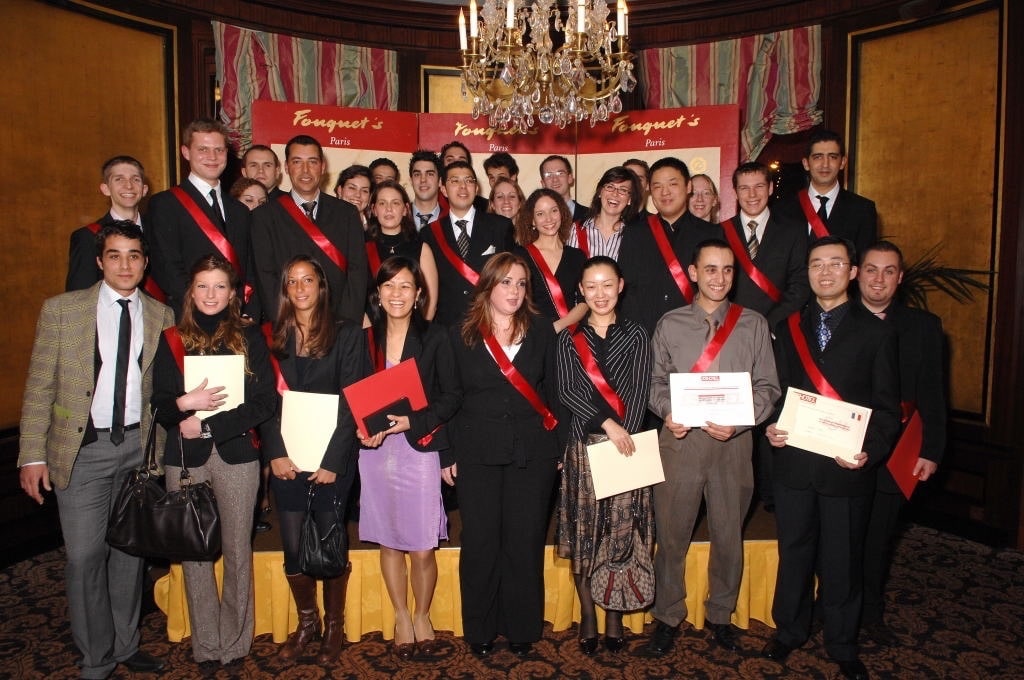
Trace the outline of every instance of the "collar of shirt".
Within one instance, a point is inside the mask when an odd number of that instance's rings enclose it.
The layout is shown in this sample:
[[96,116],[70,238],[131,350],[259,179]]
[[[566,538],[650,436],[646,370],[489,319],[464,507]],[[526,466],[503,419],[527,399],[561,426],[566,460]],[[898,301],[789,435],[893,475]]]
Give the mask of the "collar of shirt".
[[422,212],[413,204],[414,219],[415,219],[417,228],[419,228],[419,215],[429,215],[428,225],[437,220],[440,215],[440,204],[436,202],[431,212],[425,213]]
[[767,222],[771,211],[767,208],[758,215],[754,216],[750,216],[741,211],[739,214],[739,218],[744,235],[744,240],[749,239],[749,231],[746,225],[752,220],[757,221],[758,225],[756,229],[757,238],[759,242],[763,241]]
[[128,298],[131,302],[129,308],[133,311],[139,308],[140,295],[138,286],[130,295],[125,296],[112,289],[104,280],[100,288],[99,299],[99,304],[108,306],[112,308],[117,306],[117,300]]
[[213,206],[209,198],[209,193],[211,189],[215,191],[220,205],[223,206],[223,197],[221,183],[213,186],[193,173],[189,173],[188,180],[203,196],[209,205]]
[[824,193],[819,192],[810,185],[808,187],[807,192],[811,200],[811,205],[817,210],[820,205],[820,201],[816,197],[820,195],[825,196],[829,199],[826,205],[826,213],[830,216],[840,190],[840,186],[837,181],[832,188],[828,192]]
[[[307,200],[298,195],[294,189],[290,193],[290,195],[298,207],[304,212],[303,203],[307,202]],[[321,193],[318,189],[315,196],[312,200],[316,202],[313,212],[313,218],[315,219],[318,215],[321,203]]]
[[134,218],[128,218],[118,215],[112,207],[108,213],[111,218],[115,221],[130,221],[139,226],[142,227],[141,213],[137,213]]
[[471,205],[465,215],[460,216],[450,209],[449,214],[452,225],[453,234],[457,237],[458,233],[455,223],[458,220],[467,220],[467,225],[466,230],[467,236],[471,237],[475,219],[475,207]]
[[[849,299],[830,310],[831,316],[826,324],[833,334],[847,314],[850,308],[850,303]],[[820,314],[824,311],[815,300],[812,304],[814,314],[811,319],[812,324],[816,327],[819,322]]]
[[730,303],[727,299],[720,304],[710,315],[695,301],[690,304],[692,312],[691,326],[695,329],[706,329],[706,324],[705,320],[709,317],[718,323],[719,328],[723,325],[726,316],[730,307]]

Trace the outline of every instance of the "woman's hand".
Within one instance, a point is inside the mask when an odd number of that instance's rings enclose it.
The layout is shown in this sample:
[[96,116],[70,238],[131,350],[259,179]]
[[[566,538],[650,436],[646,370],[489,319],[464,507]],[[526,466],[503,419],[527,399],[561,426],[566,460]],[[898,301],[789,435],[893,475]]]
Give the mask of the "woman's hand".
[[380,446],[386,436],[387,431],[379,432],[369,437],[361,432],[357,431],[357,436],[363,449],[372,449]]
[[202,422],[198,417],[193,415],[187,418],[179,423],[179,430],[183,439],[191,440],[200,438],[202,429]]
[[176,403],[179,410],[183,412],[196,411],[211,411],[222,406],[228,395],[223,393],[224,386],[207,387],[208,380],[204,378],[202,382],[190,391],[177,398]]
[[611,418],[607,418],[602,424],[602,428],[621,454],[627,457],[631,456],[635,451],[635,445],[630,435],[624,428]]
[[295,479],[299,471],[297,467],[288,457],[274,458],[270,461],[271,471],[274,476],[279,479],[286,480]]
[[402,416],[387,414],[386,416],[389,421],[394,421],[396,424],[384,432],[385,435],[399,433],[407,431],[411,428],[409,415],[400,415]]
[[453,465],[441,469],[441,478],[450,486],[454,486],[456,482],[457,472],[457,464],[451,464]]
[[323,485],[335,483],[336,477],[336,473],[322,468],[320,468],[308,478],[310,482]]

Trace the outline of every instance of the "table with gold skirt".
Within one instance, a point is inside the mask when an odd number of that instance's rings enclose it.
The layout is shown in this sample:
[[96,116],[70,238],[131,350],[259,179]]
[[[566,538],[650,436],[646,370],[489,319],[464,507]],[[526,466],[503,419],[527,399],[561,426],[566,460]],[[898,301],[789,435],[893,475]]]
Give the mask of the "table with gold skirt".
[[[393,610],[379,569],[379,553],[375,550],[351,550],[352,567],[345,607],[345,633],[349,642],[356,642],[367,633],[382,632],[385,639],[392,639],[395,623]],[[255,552],[254,557],[255,635],[271,633],[275,642],[284,642],[297,625],[297,612],[283,571],[283,554],[279,552]],[[778,562],[777,541],[745,541],[744,548],[744,573],[732,622],[744,630],[752,618],[773,626],[771,612]],[[553,546],[547,546],[545,554],[545,618],[556,631],[565,630],[580,620],[580,607],[575,591],[569,561],[556,556]],[[458,566],[460,552],[458,548],[442,548],[437,551],[438,581],[431,609],[431,619],[435,630],[452,630],[457,637],[463,634]],[[167,633],[169,641],[178,642],[190,635],[190,630],[183,575],[180,564],[174,564],[167,575],[157,581],[154,590],[155,603],[167,616]],[[708,587],[707,568],[710,544],[706,542],[693,542],[686,558],[687,620],[697,628],[703,628]],[[645,612],[624,615],[623,624],[636,634],[652,618]],[[219,582],[222,565],[218,560],[216,571]],[[599,626],[603,632],[603,616],[599,608]]]

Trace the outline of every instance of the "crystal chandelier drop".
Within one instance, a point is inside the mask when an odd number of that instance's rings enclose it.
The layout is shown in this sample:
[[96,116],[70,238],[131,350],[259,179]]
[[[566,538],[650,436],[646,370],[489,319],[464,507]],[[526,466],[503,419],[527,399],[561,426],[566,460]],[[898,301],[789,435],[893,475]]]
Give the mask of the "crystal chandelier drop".
[[[600,0],[569,0],[577,11],[563,23],[556,0],[533,0],[532,6],[524,5],[528,0],[512,0],[485,0],[478,19],[476,0],[471,0],[469,10],[469,35],[464,14],[460,8],[459,22],[463,97],[472,97],[474,120],[485,114],[491,127],[503,131],[527,132],[535,123],[556,124],[561,128],[588,118],[592,126],[622,111],[620,93],[632,91],[636,85],[631,54],[628,48],[628,11],[624,0],[617,0],[616,22],[608,22],[609,6]],[[556,49],[553,35],[565,37]]]

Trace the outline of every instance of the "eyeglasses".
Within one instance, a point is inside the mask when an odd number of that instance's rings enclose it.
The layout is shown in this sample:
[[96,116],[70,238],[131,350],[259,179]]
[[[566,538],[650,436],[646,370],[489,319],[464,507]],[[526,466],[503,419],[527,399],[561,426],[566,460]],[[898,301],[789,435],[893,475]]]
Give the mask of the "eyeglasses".
[[556,171],[546,171],[541,175],[545,178],[561,177],[565,176],[569,173],[564,170],[558,170]]
[[611,194],[613,193],[623,197],[631,195],[631,190],[629,187],[607,184],[601,189],[605,192]]
[[477,180],[471,177],[452,177],[447,179],[446,180],[446,184],[455,185],[463,185],[469,187],[476,186]]
[[820,273],[827,269],[835,273],[842,271],[845,267],[850,265],[850,262],[840,261],[833,261],[829,262],[817,262],[811,263],[808,267],[809,271],[816,273]]

